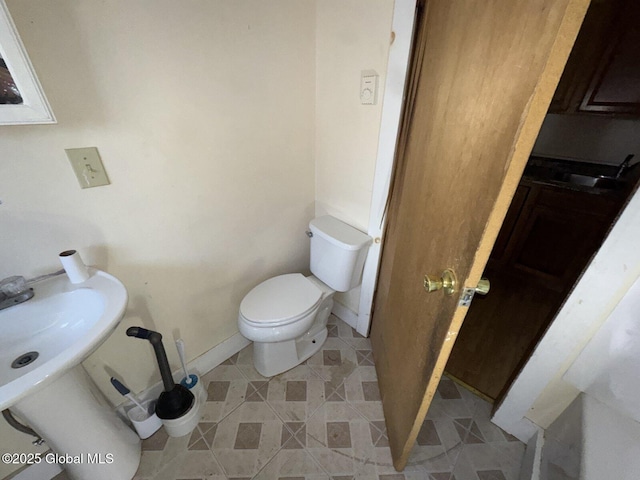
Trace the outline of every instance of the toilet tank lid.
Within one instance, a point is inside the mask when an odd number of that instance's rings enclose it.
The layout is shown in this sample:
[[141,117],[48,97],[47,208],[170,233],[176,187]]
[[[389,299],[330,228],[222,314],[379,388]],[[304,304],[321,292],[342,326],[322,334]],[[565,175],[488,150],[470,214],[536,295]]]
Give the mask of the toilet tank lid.
[[347,250],[358,250],[371,243],[372,241],[371,237],[349,225],[329,215],[326,215],[312,219],[309,225],[313,235],[318,235],[326,240]]
[[246,319],[255,322],[265,322],[270,323],[279,322],[305,314],[319,303],[322,293],[320,289],[300,273],[277,276],[269,279],[254,287],[244,298],[241,303],[240,312]]

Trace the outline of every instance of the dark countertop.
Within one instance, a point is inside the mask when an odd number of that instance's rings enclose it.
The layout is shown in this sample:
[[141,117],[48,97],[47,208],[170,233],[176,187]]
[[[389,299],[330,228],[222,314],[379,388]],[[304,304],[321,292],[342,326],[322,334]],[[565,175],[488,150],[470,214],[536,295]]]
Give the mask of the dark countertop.
[[571,183],[562,178],[568,174],[576,174],[596,177],[600,176],[609,177],[615,177],[618,170],[616,166],[586,162],[574,161],[542,157],[535,156],[531,156],[524,171],[522,181],[529,182],[556,187],[577,192],[583,192],[598,195],[616,195],[614,196],[626,195],[626,183],[622,180],[618,188],[601,188]]

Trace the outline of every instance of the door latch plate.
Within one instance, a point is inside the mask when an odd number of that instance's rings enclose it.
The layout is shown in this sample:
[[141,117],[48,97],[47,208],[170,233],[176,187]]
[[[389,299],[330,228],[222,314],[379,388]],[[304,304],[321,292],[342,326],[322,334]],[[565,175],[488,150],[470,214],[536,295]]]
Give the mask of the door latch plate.
[[462,291],[459,302],[459,306],[464,307],[469,307],[476,292],[475,288],[471,288],[465,287]]

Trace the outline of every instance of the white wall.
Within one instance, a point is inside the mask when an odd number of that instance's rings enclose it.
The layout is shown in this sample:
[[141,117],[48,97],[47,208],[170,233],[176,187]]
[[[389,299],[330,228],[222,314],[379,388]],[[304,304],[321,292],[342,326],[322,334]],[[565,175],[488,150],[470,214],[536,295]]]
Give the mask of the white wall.
[[[308,240],[303,231],[314,214],[315,2],[294,0],[193,1],[79,2],[71,0],[9,0],[8,6],[58,121],[58,125],[0,127],[0,278],[15,274],[30,276],[58,269],[57,252],[76,247],[87,262],[118,276],[128,288],[131,303],[119,329],[84,365],[115,404],[122,399],[108,383],[111,372],[117,373],[135,391],[140,391],[159,379],[149,345],[124,336],[127,326],[140,325],[163,332],[172,365],[178,365],[172,336],[179,334],[185,340],[190,360],[236,333],[237,310],[242,297],[255,283],[276,274],[305,269],[308,265]],[[110,186],[81,190],[69,165],[64,148],[97,146],[111,181]],[[30,438],[13,432],[0,421],[0,451],[26,451]],[[0,479],[8,473],[5,466],[0,466]]]
[[550,114],[546,117],[533,149],[533,154],[570,160],[574,159],[605,164],[618,165],[623,161],[628,154],[636,154],[636,162],[640,156],[640,120],[623,119],[607,116]]
[[592,338],[562,378],[593,398],[640,423],[640,277],[629,290],[606,321]]
[[[389,49],[394,0],[321,0],[316,3],[316,125],[315,148],[316,170],[316,215],[331,214],[365,232],[368,227],[382,106],[383,89]],[[379,75],[378,105],[361,105],[359,94],[361,70],[375,70]],[[354,312],[358,311],[360,293],[359,288],[345,294],[336,294],[336,299]]]

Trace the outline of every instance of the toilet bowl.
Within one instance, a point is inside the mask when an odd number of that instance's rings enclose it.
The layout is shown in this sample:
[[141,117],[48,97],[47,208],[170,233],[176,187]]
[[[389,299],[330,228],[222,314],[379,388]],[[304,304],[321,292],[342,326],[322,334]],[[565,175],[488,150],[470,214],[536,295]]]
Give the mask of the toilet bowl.
[[330,216],[324,216],[311,221],[311,270],[314,275],[306,277],[299,273],[286,274],[271,278],[254,287],[242,300],[239,311],[238,322],[240,333],[254,343],[254,366],[261,375],[270,377],[291,369],[319,351],[327,337],[327,321],[333,307],[333,296],[336,291],[347,291],[359,285],[367,249],[371,242],[370,237],[350,226]]
[[241,334],[254,342],[254,363],[257,371],[267,378],[290,369],[307,359],[319,350],[327,336],[326,326],[333,304],[334,291],[314,277],[305,277],[301,274],[297,273],[274,277],[260,284],[247,294],[241,304],[238,324]]

